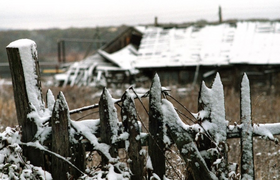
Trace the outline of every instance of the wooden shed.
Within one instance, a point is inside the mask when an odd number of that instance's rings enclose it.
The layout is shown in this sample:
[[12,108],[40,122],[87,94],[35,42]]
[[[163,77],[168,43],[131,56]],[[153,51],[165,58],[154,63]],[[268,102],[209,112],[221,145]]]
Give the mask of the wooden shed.
[[180,83],[184,84],[196,82],[199,83],[203,80],[207,81],[214,78],[211,76],[219,72],[225,84],[236,86],[240,82],[237,78],[246,71],[252,83],[261,86],[277,84],[278,75],[280,68],[280,22],[255,22],[243,21],[245,22],[225,23],[213,25],[197,26],[193,25],[188,27],[180,28],[146,27],[138,52],[138,56],[134,63],[134,67],[140,70],[146,75],[151,77],[156,71],[160,76],[165,85]]

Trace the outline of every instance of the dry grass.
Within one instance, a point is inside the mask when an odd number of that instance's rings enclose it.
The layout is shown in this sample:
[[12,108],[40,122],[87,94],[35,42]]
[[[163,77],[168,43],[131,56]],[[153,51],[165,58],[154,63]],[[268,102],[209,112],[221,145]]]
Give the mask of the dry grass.
[[[263,179],[267,180],[274,179],[279,179],[280,157],[280,151],[279,146],[271,142],[258,138],[254,138],[255,165],[256,175],[256,179]],[[259,92],[255,91],[252,95],[252,119],[254,123],[272,123],[279,122],[280,114],[278,107],[280,107],[280,98],[278,93],[267,94],[264,90]],[[102,90],[90,87],[69,87],[63,88],[53,87],[49,87],[52,90],[55,97],[59,91],[63,92],[68,103],[69,109],[74,109],[93,104],[98,103],[101,92]],[[2,130],[7,126],[15,126],[17,123],[16,112],[13,98],[12,87],[10,86],[1,86],[0,97],[0,123]],[[226,118],[231,125],[235,122],[240,123],[239,112],[240,114],[240,107],[239,92],[237,92],[231,88],[225,87],[225,100]],[[171,91],[171,94],[192,112],[197,112],[198,87],[197,87],[190,91],[179,92],[178,87],[170,87]],[[228,141],[230,147],[229,158],[229,162],[240,162],[240,144],[238,139],[232,139]],[[98,118],[98,109],[93,109],[80,114],[71,115],[71,119],[75,120],[84,119],[93,119]],[[139,115],[147,128],[148,126],[147,113],[138,101],[136,101]],[[124,89],[118,90],[113,90],[109,90],[114,98],[119,98]],[[173,102],[179,110],[186,114],[187,116],[191,117],[184,109],[180,107],[173,101]],[[183,121],[188,124],[192,124],[192,122],[186,118],[182,118]],[[143,99],[143,103],[147,105],[149,99]],[[48,88],[44,86],[43,91],[43,95]]]
[[0,87],[0,128],[3,132],[3,129],[7,126],[14,126],[18,124],[17,122],[15,106],[13,95],[12,90],[13,92],[12,86],[8,85],[7,86],[3,85],[1,86]]
[[[259,138],[260,137],[254,137],[254,151],[255,157],[254,161],[255,165],[255,173],[256,179],[264,180],[279,179],[280,177],[279,169],[280,165],[280,147],[273,142]],[[280,114],[278,107],[280,107],[280,99],[279,94],[275,93],[269,94],[265,91],[254,91],[251,96],[252,112],[252,119],[253,123],[275,123],[279,122]],[[239,92],[236,92],[231,89],[225,91],[225,103],[227,120],[229,120],[231,124],[235,122],[240,123],[240,107]],[[230,162],[239,162],[241,157],[240,150],[240,139],[229,139],[228,142],[230,146],[229,157]]]

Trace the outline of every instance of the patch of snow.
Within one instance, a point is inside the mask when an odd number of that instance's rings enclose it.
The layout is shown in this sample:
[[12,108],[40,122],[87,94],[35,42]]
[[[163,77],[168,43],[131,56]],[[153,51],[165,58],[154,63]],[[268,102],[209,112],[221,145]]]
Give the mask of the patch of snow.
[[147,157],[146,168],[152,170],[153,170],[153,167],[150,156]]
[[151,179],[160,180],[161,180],[159,176],[157,174],[153,173]]
[[47,92],[47,105],[50,112],[54,111],[53,110],[53,108],[55,103],[55,99],[53,94],[51,90],[49,89]]
[[133,61],[135,61],[137,56],[136,55],[137,51],[134,47],[134,46],[130,44],[128,45],[122,49],[111,54],[108,53],[100,49],[99,51],[98,49],[98,53],[103,56],[107,59],[116,64],[120,67],[120,68],[129,70],[133,69],[132,64]]
[[107,180],[129,180],[129,177],[124,177],[124,175],[122,174],[116,173],[114,170],[114,166],[110,164],[109,165],[109,171],[106,177]]
[[223,87],[219,74],[217,73],[213,83],[212,88],[208,88],[203,81],[203,83],[202,83],[199,102],[203,104],[203,108],[202,110],[198,112],[197,116],[198,120],[200,118],[206,119],[210,118],[211,122],[208,121],[204,121],[202,125],[205,130],[210,132],[214,137],[215,142],[218,144],[226,140],[226,136],[227,136],[226,132],[228,121],[226,121],[225,116],[224,96]]
[[[27,163],[23,162],[22,152],[22,148],[18,145],[20,145],[24,144],[19,140],[21,139],[19,131],[13,128],[7,127],[5,131],[2,133],[0,133],[1,142],[0,147],[1,145],[0,156],[0,168],[1,170],[0,175],[1,179],[31,179],[35,176],[36,176],[42,179],[48,180],[52,180],[51,174],[46,171],[45,171],[41,169],[43,168],[34,166],[31,164],[26,165],[26,164]],[[42,146],[37,142],[33,143],[36,147],[41,148]],[[6,143],[5,144],[2,142],[6,141]]]

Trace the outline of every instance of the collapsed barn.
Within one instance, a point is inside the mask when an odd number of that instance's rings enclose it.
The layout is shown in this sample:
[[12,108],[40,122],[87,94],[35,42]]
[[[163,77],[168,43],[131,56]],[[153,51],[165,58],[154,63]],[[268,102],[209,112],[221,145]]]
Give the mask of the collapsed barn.
[[56,80],[65,85],[70,84],[82,84],[86,85],[93,84],[99,84],[104,85],[118,83],[132,83],[136,80],[141,80],[136,78],[139,73],[148,77],[152,77],[156,71],[161,78],[163,85],[193,83],[200,83],[202,79],[207,82],[212,79],[216,72],[219,72],[225,85],[229,84],[235,86],[240,82],[239,76],[245,72],[250,78],[252,84],[264,86],[270,86],[278,83],[278,76],[280,68],[280,23],[276,22],[256,22],[240,21],[240,22],[216,24],[199,26],[193,25],[186,27],[139,26],[135,27],[130,27],[112,41],[100,48],[96,54],[72,65],[65,74],[56,76]]

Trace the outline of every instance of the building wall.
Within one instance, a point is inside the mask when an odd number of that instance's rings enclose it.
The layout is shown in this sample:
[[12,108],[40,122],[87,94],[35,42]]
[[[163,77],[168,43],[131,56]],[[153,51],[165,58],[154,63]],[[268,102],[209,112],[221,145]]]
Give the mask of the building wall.
[[131,43],[132,44],[136,46],[139,46],[142,36],[142,34],[135,29],[131,27],[130,27],[127,29],[122,33],[118,36],[112,41],[102,48],[102,49],[108,53],[112,53],[117,51],[123,48],[129,44]]
[[[225,66],[221,67],[207,66],[203,66],[199,67],[198,75],[196,80],[196,84],[200,84],[203,80],[209,86],[211,85],[213,80],[215,77],[217,72],[219,72],[222,81],[224,86],[229,87],[234,87],[235,89],[239,89],[243,73],[246,73],[250,81],[251,86],[264,89],[268,89],[272,86],[280,89],[280,66],[276,65],[274,66],[268,65],[270,66],[264,65],[253,65],[235,64],[237,65]],[[174,68],[168,67],[170,68],[158,68],[142,69],[143,74],[151,78],[156,72],[159,76],[162,84],[164,86],[176,85],[177,84],[183,85],[194,82],[197,67],[178,67]]]

